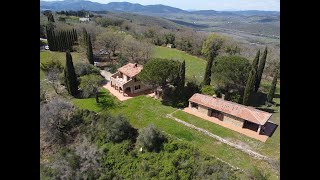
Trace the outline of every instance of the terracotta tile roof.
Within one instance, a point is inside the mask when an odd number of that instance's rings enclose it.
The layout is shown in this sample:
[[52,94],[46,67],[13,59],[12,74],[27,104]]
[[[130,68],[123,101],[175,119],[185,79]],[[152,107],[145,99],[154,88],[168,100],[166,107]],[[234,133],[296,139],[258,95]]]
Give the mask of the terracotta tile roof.
[[119,68],[118,71],[119,71],[124,74],[130,77],[136,76],[136,75],[140,73],[140,72],[143,68],[143,66],[138,64],[129,63]]
[[264,125],[268,120],[271,116],[272,114],[267,112],[256,109],[252,107],[246,106],[232,102],[224,100],[223,99],[210,96],[197,93],[196,92],[189,100],[189,101],[208,107],[240,118],[257,124]]

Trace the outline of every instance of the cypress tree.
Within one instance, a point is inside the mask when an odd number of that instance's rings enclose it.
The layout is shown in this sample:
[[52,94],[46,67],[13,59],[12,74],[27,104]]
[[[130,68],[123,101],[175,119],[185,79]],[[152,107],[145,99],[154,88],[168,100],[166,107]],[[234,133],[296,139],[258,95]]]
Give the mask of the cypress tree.
[[53,50],[52,47],[53,49],[52,44],[51,33],[48,29],[48,26],[44,27],[46,28],[46,31],[47,39],[50,51],[54,51]]
[[74,28],[74,33],[76,43],[78,40],[78,38],[76,30]]
[[55,45],[55,50],[58,51],[62,51],[60,49],[60,45],[59,36],[60,38],[59,32],[53,32],[54,36],[53,40],[54,39],[53,41]]
[[72,45],[73,47],[75,39],[74,38],[74,31],[72,30],[70,30],[70,34]]
[[54,30],[51,30],[52,35],[52,39],[53,51],[57,51],[58,50],[57,47],[58,49],[57,44],[56,38],[57,40],[57,38]]
[[85,28],[83,28],[83,44],[86,45],[88,41],[88,34]]
[[66,31],[62,31],[63,37],[64,50],[65,52],[68,48],[68,41]]
[[91,37],[92,36],[88,35],[88,39],[87,42],[88,40],[87,45],[87,58],[89,62],[89,63],[93,65],[94,63],[93,53],[92,48]]
[[279,70],[277,69],[273,78],[273,80],[271,86],[269,90],[269,92],[267,96],[267,102],[271,103],[273,99],[276,88],[277,81],[279,73]]
[[266,46],[262,57],[263,58],[261,58],[257,72],[255,83],[255,92],[257,92],[260,86],[262,76],[266,61],[267,55],[267,48]]
[[245,89],[243,97],[243,103],[244,105],[248,105],[249,103],[249,99],[253,91],[254,83],[255,83],[256,71],[253,67],[252,70],[251,70],[247,80]]
[[178,80],[177,85],[178,83],[177,91],[178,89],[178,96],[180,97],[184,94],[185,78],[185,60],[180,64],[178,76],[179,77]]
[[62,39],[61,37],[63,47],[63,51],[66,51],[67,49],[67,42],[66,35],[65,31],[61,31]]
[[54,21],[55,23],[54,18],[52,13],[49,13],[47,17],[47,18],[49,22],[53,22],[54,24]]
[[185,60],[181,63],[179,71],[180,80],[181,82],[180,81],[180,86],[183,88],[185,84]]
[[65,31],[66,37],[66,41],[67,45],[66,43],[67,47],[66,49],[72,51],[70,47],[71,47],[71,43],[70,45],[71,42],[69,36],[70,38],[69,33],[69,31]]
[[74,96],[75,97],[77,95],[78,91],[78,84],[77,77],[75,72],[73,63],[72,58],[72,57],[69,50],[67,50],[66,53],[66,65],[64,70],[64,74],[66,87],[70,95]]
[[62,51],[60,52],[64,51],[64,49],[63,36],[61,31],[60,31],[57,33],[58,35],[56,39],[57,43],[59,46],[59,47],[58,51]]
[[209,56],[208,61],[207,61],[205,73],[204,78],[203,85],[210,85],[211,81],[211,71],[213,63],[214,57],[210,55]]
[[256,54],[254,61],[253,59],[252,67],[257,71],[258,69],[259,60],[260,54],[260,48]]
[[73,33],[71,29],[69,32],[70,48],[72,51],[73,49],[72,48],[74,44],[73,34],[71,33]]

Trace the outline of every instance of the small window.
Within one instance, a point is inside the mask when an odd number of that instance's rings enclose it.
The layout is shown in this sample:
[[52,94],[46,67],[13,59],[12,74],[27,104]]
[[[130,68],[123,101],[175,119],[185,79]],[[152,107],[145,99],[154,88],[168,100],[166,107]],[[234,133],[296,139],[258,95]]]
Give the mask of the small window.
[[134,82],[137,82],[139,80],[136,78],[134,78]]
[[135,90],[140,89],[140,85],[136,86],[135,85]]
[[198,104],[194,103],[191,103],[191,107],[194,108],[198,108]]

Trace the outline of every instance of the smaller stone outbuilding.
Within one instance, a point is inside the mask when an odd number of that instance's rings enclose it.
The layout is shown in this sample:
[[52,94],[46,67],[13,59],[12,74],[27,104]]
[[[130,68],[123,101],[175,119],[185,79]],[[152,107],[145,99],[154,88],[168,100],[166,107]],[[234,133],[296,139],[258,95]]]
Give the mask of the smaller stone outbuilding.
[[270,118],[272,114],[267,112],[256,109],[252,107],[246,106],[215,97],[196,93],[189,100],[189,107],[187,107],[193,111],[196,111],[209,117],[213,117],[224,123],[226,123],[235,127],[247,129],[256,132],[261,135],[267,134],[269,130],[266,128]]

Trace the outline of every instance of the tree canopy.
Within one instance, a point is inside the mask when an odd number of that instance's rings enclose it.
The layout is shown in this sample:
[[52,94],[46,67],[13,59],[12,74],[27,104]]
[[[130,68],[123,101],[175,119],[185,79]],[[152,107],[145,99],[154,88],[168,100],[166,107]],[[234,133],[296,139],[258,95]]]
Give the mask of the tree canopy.
[[151,125],[147,127],[139,130],[139,134],[137,138],[137,144],[144,149],[145,149],[148,151],[159,151],[161,147],[163,142],[166,140],[164,135],[152,125]]
[[206,40],[204,41],[202,49],[202,54],[204,54],[205,55],[207,59],[207,63],[205,72],[203,84],[206,85],[210,85],[211,81],[211,77],[212,73],[211,74],[213,62],[222,47],[225,37],[217,34],[216,33],[212,33],[212,34],[208,36]]
[[177,61],[166,59],[165,59],[156,58],[149,61],[145,64],[143,69],[139,75],[138,74],[138,78],[142,81],[154,86],[161,86],[163,89],[168,83],[172,83],[175,79],[175,77],[178,73],[179,69],[179,62]]
[[251,66],[248,59],[238,56],[219,56],[221,57],[217,57],[215,65],[212,68],[212,81],[214,82],[214,86],[226,92],[230,90],[243,90],[246,84],[246,81],[249,74],[250,69],[251,71]]
[[93,95],[96,95],[98,92],[99,86],[100,88],[101,82],[104,80],[100,75],[90,74],[88,75],[87,75],[80,77],[80,88],[82,91],[82,96],[85,98],[87,98]]

